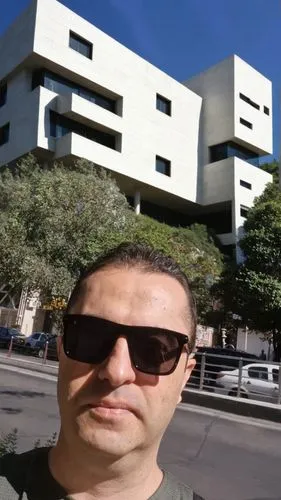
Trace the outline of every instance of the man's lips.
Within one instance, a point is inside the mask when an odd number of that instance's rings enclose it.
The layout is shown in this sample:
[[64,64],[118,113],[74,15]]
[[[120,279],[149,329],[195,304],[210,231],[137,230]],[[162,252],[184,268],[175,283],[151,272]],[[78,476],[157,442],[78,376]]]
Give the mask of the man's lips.
[[132,414],[138,415],[139,413],[138,409],[124,401],[104,400],[100,400],[102,401],[90,401],[87,405],[87,407],[95,409],[101,413],[104,414],[108,413],[109,414],[120,414],[127,412],[134,413]]

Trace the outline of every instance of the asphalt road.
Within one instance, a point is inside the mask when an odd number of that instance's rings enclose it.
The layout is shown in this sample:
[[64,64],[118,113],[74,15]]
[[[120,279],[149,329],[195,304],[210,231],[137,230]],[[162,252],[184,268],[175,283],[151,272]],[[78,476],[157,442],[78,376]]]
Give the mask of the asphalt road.
[[[178,409],[163,441],[160,452],[160,463],[183,481],[192,485],[197,492],[208,500],[281,500],[280,468],[281,460],[281,426],[229,415],[218,412],[193,408],[186,409]],[[58,429],[59,425],[56,398],[56,383],[46,380],[0,369],[0,428],[2,432],[7,432],[16,427],[19,433],[19,451],[29,449],[39,437],[43,445]]]

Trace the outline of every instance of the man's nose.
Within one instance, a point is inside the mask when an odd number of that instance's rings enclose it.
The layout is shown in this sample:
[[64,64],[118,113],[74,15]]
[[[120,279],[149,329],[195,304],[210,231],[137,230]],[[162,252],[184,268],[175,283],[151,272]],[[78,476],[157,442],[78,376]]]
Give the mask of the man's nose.
[[116,342],[114,347],[112,351],[108,357],[104,362],[100,364],[98,371],[98,378],[101,380],[106,380],[114,387],[118,387],[122,385],[131,383],[135,381],[136,374],[131,362],[129,350],[127,341],[125,337],[119,337]]

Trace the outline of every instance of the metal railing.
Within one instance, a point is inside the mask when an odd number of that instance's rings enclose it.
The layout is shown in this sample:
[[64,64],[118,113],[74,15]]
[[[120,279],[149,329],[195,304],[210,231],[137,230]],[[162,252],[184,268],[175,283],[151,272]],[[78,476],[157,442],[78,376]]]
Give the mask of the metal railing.
[[281,364],[269,361],[244,357],[240,357],[230,351],[231,355],[213,354],[198,352],[195,354],[196,362],[196,366],[187,385],[192,388],[229,396],[248,399],[252,399],[281,405]]

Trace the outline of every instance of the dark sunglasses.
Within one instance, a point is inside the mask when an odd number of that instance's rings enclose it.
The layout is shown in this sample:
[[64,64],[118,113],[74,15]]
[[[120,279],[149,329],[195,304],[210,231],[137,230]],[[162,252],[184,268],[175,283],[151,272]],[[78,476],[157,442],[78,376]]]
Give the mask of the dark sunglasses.
[[182,352],[183,348],[188,342],[188,336],[183,334],[161,328],[142,326],[130,326],[116,323],[94,316],[67,314],[63,320],[64,324],[63,345],[66,356],[74,360],[91,364],[99,364],[106,360],[112,351],[118,338],[122,336],[126,338],[132,363],[137,370],[144,373],[156,375],[169,375],[175,370]]

